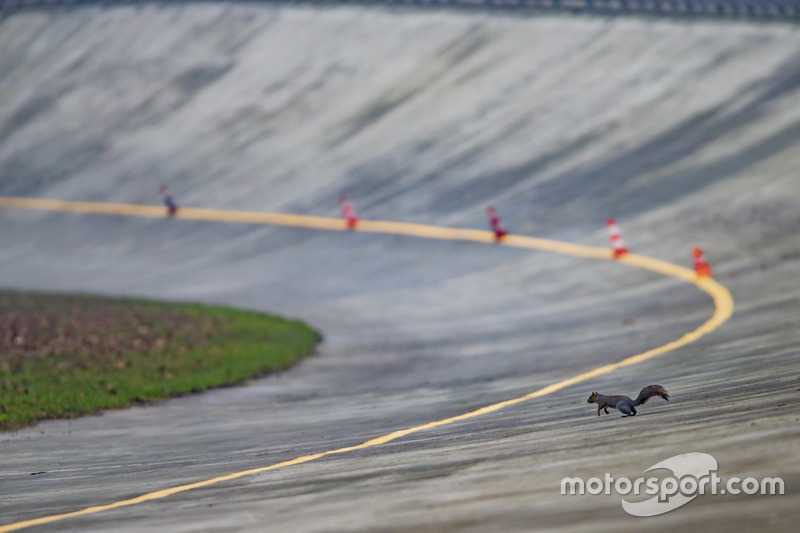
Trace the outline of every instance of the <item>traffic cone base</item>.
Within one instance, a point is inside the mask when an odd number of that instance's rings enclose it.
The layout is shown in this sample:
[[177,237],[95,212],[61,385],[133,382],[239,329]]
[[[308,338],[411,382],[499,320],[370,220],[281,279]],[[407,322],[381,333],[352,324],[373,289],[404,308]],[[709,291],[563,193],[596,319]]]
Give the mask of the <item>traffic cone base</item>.
[[709,277],[713,275],[713,272],[711,268],[706,264],[707,265],[698,265],[696,268],[696,272],[698,276],[707,276]]

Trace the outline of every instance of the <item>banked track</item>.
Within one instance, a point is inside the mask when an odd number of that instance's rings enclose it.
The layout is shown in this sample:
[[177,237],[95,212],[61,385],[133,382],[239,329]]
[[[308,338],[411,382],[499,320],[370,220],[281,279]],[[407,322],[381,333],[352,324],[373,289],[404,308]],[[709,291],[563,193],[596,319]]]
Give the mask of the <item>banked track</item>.
[[[565,388],[628,366],[637,364],[685,346],[714,331],[730,318],[735,304],[728,289],[711,278],[697,276],[693,270],[653,258],[632,254],[615,259],[608,249],[524,236],[509,235],[499,244],[512,247],[556,253],[591,259],[616,261],[674,278],[694,285],[713,299],[714,311],[711,317],[698,327],[669,343],[559,381],[524,395],[492,404],[455,416],[392,432],[355,445],[302,456],[286,461],[148,493],[129,499],[0,526],[0,533],[8,532],[156,500],[180,493],[276,469],[309,462],[323,457],[381,445],[414,433],[492,413],[507,407],[548,395]],[[347,231],[346,222],[340,219],[290,214],[250,212],[183,207],[177,215],[177,219],[234,223],[279,225],[331,231]],[[158,206],[89,202],[76,202],[46,199],[0,197],[0,208],[21,209],[84,214],[160,218],[164,216],[164,209]],[[488,231],[442,227],[400,222],[361,220],[357,231],[373,233],[399,235],[431,239],[494,243],[494,234]]]

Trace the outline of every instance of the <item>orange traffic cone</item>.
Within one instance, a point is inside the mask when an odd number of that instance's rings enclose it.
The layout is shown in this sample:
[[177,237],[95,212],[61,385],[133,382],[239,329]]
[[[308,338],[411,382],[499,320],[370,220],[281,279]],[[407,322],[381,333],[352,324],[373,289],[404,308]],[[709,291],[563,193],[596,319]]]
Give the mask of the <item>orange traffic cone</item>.
[[607,225],[613,250],[613,255],[615,259],[629,253],[629,252],[622,240],[619,229],[614,219],[608,219]]
[[359,220],[359,219],[354,208],[345,195],[340,195],[339,201],[341,208],[343,216],[346,220],[347,224],[347,228],[350,230],[354,230]]
[[696,274],[699,276],[712,276],[713,272],[710,266],[706,260],[700,247],[695,246],[693,250]]
[[164,204],[167,208],[167,217],[173,217],[176,215],[178,208],[171,194],[167,185],[162,185],[160,188],[160,192],[162,195]]
[[486,210],[492,230],[494,231],[496,241],[500,241],[509,233],[504,227],[500,218],[496,210],[493,206],[489,206]]

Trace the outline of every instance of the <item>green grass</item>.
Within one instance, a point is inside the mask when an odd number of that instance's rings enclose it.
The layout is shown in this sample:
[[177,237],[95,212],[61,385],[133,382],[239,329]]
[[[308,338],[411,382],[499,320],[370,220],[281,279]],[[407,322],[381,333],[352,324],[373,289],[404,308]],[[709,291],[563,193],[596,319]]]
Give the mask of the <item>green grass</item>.
[[76,295],[53,295],[33,293],[0,292],[0,430],[16,429],[44,419],[71,418],[109,408],[118,408],[140,403],[157,401],[178,395],[239,383],[250,378],[285,369],[312,352],[321,338],[317,332],[301,322],[253,312],[193,304],[178,304]]

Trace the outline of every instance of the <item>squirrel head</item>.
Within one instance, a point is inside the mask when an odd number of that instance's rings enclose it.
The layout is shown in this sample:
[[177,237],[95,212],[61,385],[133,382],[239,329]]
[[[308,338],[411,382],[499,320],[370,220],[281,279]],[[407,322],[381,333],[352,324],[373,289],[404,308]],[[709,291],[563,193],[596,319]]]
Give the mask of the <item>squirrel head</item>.
[[598,392],[593,392],[590,396],[587,401],[587,403],[596,403],[596,399],[598,395]]

